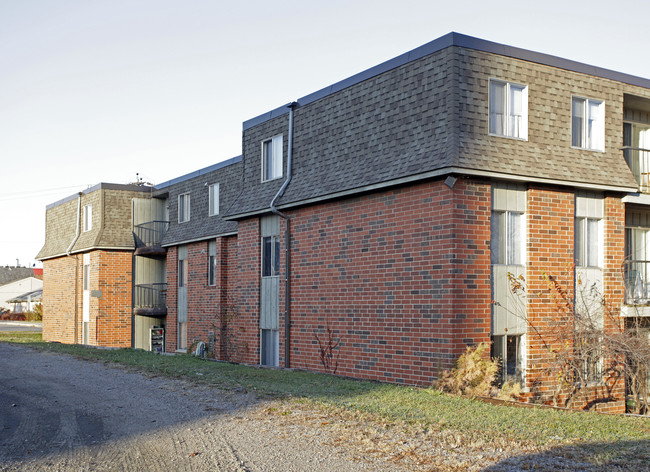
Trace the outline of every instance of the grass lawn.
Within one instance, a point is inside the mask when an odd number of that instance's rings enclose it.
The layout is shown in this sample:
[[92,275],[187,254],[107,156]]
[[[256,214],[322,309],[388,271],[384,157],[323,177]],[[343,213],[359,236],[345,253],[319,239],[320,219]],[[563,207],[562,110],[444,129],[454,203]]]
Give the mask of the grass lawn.
[[433,389],[424,389],[345,379],[328,375],[298,371],[270,369],[201,360],[188,355],[167,356],[129,349],[105,350],[42,342],[38,333],[0,333],[0,341],[19,342],[40,350],[69,354],[80,358],[96,360],[127,366],[152,374],[192,380],[221,388],[254,391],[261,396],[290,399],[294,402],[308,403],[323,408],[364,415],[372,421],[414,426],[421,430],[448,430],[460,433],[469,441],[511,441],[546,447],[579,447],[582,451],[580,457],[594,463],[618,462],[630,457],[650,465],[650,418],[646,418],[565,411],[542,408],[524,408],[494,405],[441,393]]

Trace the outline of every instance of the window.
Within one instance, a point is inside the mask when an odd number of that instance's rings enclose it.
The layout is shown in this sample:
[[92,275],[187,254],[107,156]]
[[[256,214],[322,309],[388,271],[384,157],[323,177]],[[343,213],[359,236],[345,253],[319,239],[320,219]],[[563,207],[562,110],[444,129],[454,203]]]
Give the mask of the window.
[[83,207],[83,217],[82,215],[83,221],[82,223],[83,227],[83,232],[86,232],[92,230],[92,204],[88,204]]
[[577,267],[601,267],[600,243],[601,225],[601,220],[596,218],[577,217],[575,227],[575,261]]
[[268,236],[262,238],[262,277],[271,277],[279,275],[280,251],[280,246],[278,236]]
[[[88,258],[84,257],[83,260],[83,271],[82,276],[83,290],[86,291],[90,290],[89,280],[90,272],[90,267],[89,256]],[[85,253],[84,256],[86,256]]]
[[188,259],[180,259],[178,267],[178,287],[186,287],[188,284],[188,276],[189,278],[188,269]]
[[527,94],[527,86],[490,79],[489,84],[489,132],[494,135],[522,139],[527,140],[527,103],[528,99]]
[[188,193],[179,195],[178,200],[178,223],[188,222],[190,219],[190,195],[191,194]]
[[492,336],[491,357],[500,360],[499,371],[497,375],[500,384],[508,381],[522,383],[524,379],[524,347],[525,335],[499,335],[497,336]]
[[213,286],[217,285],[216,284],[217,261],[216,250],[216,241],[212,239],[209,243],[208,252],[208,285]]
[[282,157],[283,137],[281,135],[273,138],[262,143],[262,182],[268,181],[282,177],[282,169],[283,161]]
[[214,216],[219,214],[219,184],[217,183],[209,186],[209,216]]
[[491,252],[492,264],[515,265],[524,265],[524,260],[523,222],[524,218],[522,212],[507,211],[492,211],[491,236]]
[[603,342],[602,337],[597,333],[582,333],[578,332],[575,338],[575,352],[578,357],[583,382],[587,384],[592,383],[600,383],[603,379]]
[[602,101],[577,97],[573,97],[572,102],[572,146],[574,147],[592,150],[604,151],[604,102]]
[[[625,229],[626,240],[625,245],[626,256],[625,263],[625,277],[626,303],[631,304],[644,304],[650,302],[650,228],[634,227],[629,227]],[[636,220],[634,223],[639,224]],[[626,215],[626,219],[630,216]],[[642,224],[649,224],[645,222]]]

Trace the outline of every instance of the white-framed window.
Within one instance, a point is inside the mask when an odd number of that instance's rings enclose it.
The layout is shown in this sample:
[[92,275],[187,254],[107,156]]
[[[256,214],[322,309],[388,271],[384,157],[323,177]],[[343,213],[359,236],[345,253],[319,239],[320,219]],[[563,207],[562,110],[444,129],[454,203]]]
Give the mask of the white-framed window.
[[89,204],[84,206],[83,207],[82,222],[83,232],[86,232],[92,230],[92,204]]
[[524,85],[507,82],[494,79],[489,79],[489,133],[493,135],[527,140],[528,120],[528,87]]
[[214,216],[219,214],[219,183],[216,183],[209,186],[209,216]]
[[280,259],[280,244],[278,236],[267,236],[262,238],[262,277],[273,277],[279,275]]
[[277,179],[282,177],[283,168],[282,170],[283,162],[282,154],[283,148],[283,136],[279,135],[268,140],[262,141],[262,182]]
[[216,286],[217,259],[216,250],[216,241],[214,240],[209,241],[208,254],[208,286]]
[[492,210],[491,237],[491,263],[503,265],[524,265],[525,261],[524,218],[524,213],[515,211],[505,210],[501,211],[497,210]]
[[190,194],[188,193],[178,195],[178,222],[181,223],[190,221]]
[[586,267],[598,268],[602,267],[602,220],[599,218],[576,217],[575,222],[575,262],[577,267]]
[[573,96],[572,99],[572,146],[578,148],[600,151],[604,151],[605,113],[605,106],[604,101]]

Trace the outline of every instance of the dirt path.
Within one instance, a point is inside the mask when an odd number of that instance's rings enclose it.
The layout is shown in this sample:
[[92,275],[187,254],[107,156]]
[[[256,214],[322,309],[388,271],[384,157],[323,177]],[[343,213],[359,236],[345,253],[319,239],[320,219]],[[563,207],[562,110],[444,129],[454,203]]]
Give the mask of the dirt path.
[[333,445],[324,434],[305,434],[305,429],[285,427],[281,422],[265,420],[265,405],[251,395],[224,391],[161,378],[153,378],[92,362],[0,343],[0,470],[76,470],[92,471],[115,470],[143,471],[148,470],[298,471],[319,470],[399,470],[377,458],[353,456],[343,444]]

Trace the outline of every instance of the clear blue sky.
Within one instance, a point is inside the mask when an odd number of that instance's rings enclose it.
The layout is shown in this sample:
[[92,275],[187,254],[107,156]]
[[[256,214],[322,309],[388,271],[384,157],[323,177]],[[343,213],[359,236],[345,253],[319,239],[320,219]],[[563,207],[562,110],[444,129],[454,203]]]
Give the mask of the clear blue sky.
[[98,182],[128,183],[135,180],[137,174],[155,184],[240,154],[242,122],[398,55],[452,31],[650,78],[648,27],[650,2],[623,0],[521,2],[501,4],[479,1],[305,1],[109,0],[0,0],[0,222],[0,265],[31,265],[44,240],[45,206]]

